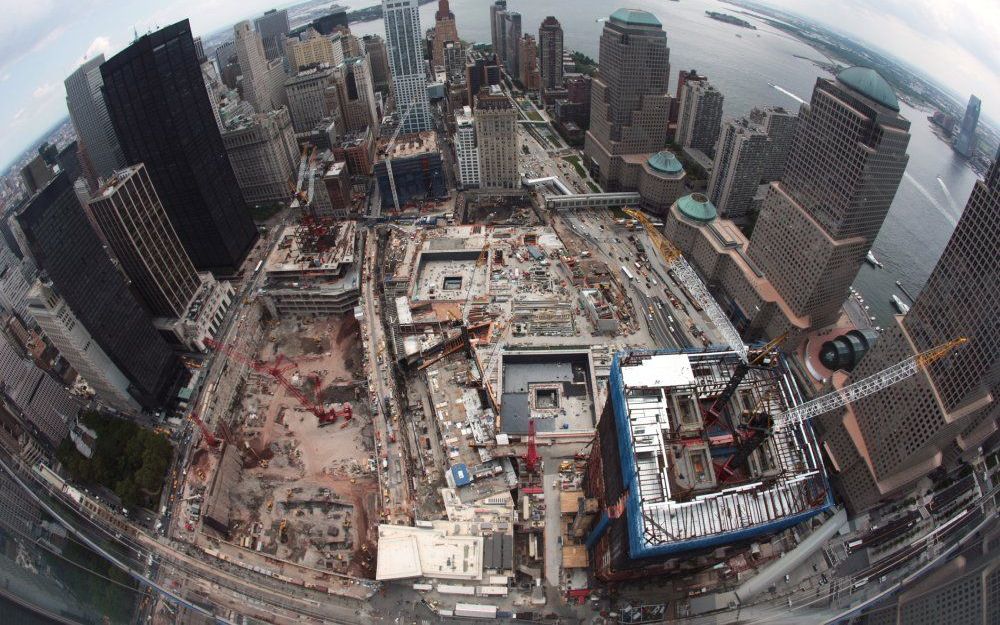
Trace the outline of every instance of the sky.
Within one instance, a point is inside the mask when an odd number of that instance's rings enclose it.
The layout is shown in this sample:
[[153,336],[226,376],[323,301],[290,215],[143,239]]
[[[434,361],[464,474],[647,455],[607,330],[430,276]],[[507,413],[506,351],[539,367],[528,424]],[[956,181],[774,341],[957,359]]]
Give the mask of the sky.
[[[4,167],[67,113],[63,80],[85,59],[101,53],[110,56],[131,42],[134,30],[140,33],[189,17],[194,34],[208,33],[276,6],[292,4],[276,0],[0,0],[0,157]],[[1000,121],[1000,0],[983,0],[761,0],[767,4],[813,19],[903,60],[965,98],[973,92],[983,100],[983,115]],[[373,5],[377,0],[341,2],[353,6]],[[556,13],[563,2],[552,2]],[[484,13],[490,2],[482,0]]]

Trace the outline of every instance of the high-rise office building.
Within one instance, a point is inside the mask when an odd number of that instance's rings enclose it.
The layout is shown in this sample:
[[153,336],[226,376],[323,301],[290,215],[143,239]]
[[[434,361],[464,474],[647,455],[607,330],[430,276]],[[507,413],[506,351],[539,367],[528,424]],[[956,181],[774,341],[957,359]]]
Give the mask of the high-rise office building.
[[170,218],[196,269],[229,275],[238,272],[246,255],[255,243],[258,232],[247,210],[225,151],[194,49],[189,23],[185,20],[140,37],[101,66],[108,109],[127,162],[145,164]]
[[270,9],[254,20],[254,28],[261,38],[267,60],[274,60],[284,55],[284,45],[285,39],[290,29],[287,9]]
[[391,75],[388,60],[388,55],[385,42],[382,38],[377,35],[365,35],[362,40],[364,49],[369,58],[369,62],[375,90],[387,96],[389,92],[391,80]]
[[66,99],[69,114],[86,157],[98,178],[107,178],[117,169],[125,165],[124,155],[113,128],[101,89],[103,84],[99,66],[105,61],[103,53],[86,61],[65,79]]
[[65,300],[55,291],[50,282],[36,281],[29,293],[29,310],[42,332],[62,356],[95,392],[99,401],[117,410],[133,413],[140,411],[139,403],[128,393],[130,382],[94,339],[69,307]]
[[310,132],[321,120],[330,117],[336,118],[338,127],[342,130],[343,124],[339,107],[339,102],[332,67],[304,71],[286,81],[285,88],[291,120],[296,133]]
[[762,109],[753,109],[748,116],[751,121],[762,126],[770,141],[761,178],[762,182],[771,182],[780,179],[784,172],[785,166],[798,122],[798,117],[782,107],[773,106]]
[[519,47],[519,57],[520,71],[519,80],[526,91],[537,91],[541,85],[541,81],[540,74],[538,69],[537,56],[538,49],[535,40],[531,35],[526,34],[521,37]]
[[908,161],[909,122],[899,114],[899,105],[891,86],[872,69],[854,67],[840,71],[835,80],[818,79],[809,104],[802,107],[800,119],[782,179],[770,186],[747,251],[796,315],[808,317],[812,328],[823,328],[836,320],[852,283],[885,218]]
[[490,7],[491,44],[493,53],[495,53],[501,61],[504,57],[504,41],[505,33],[503,27],[503,18],[507,8],[507,4],[506,0],[496,0]]
[[506,72],[513,79],[520,77],[520,45],[522,33],[522,22],[520,13],[512,11],[508,11],[503,14],[504,46],[504,55],[502,59]]
[[997,430],[996,398],[1000,395],[1000,334],[995,323],[1000,314],[1000,296],[995,279],[1000,273],[1000,257],[995,249],[1000,230],[1000,153],[983,181],[977,181],[960,219],[929,279],[906,316],[898,316],[852,373],[851,380],[859,380],[908,357],[960,337],[968,338],[968,343],[907,379],[853,404],[848,409],[818,418],[839,488],[851,510],[862,511],[885,499],[904,494],[907,487],[937,468],[951,469],[962,456],[974,454],[977,447]]
[[265,113],[273,108],[267,79],[268,65],[260,35],[252,29],[249,21],[244,20],[234,25],[235,43],[237,57],[242,73],[242,97],[251,104],[258,113]]
[[146,168],[139,164],[118,171],[99,193],[89,201],[88,212],[141,300],[152,315],[154,326],[171,342],[192,350],[205,350],[204,339],[214,335],[231,300],[232,290],[228,283],[218,283],[208,273],[198,274],[183,247],[160,201]]
[[476,97],[475,121],[480,178],[480,187],[484,189],[516,189],[520,187],[520,179],[518,169],[517,120],[517,112],[507,96],[482,94]]
[[444,47],[446,42],[458,42],[459,40],[454,14],[450,10],[449,4],[448,0],[438,0],[438,7],[435,17],[435,22],[434,39],[432,45],[432,62],[435,67],[444,66]]
[[179,360],[154,327],[149,313],[138,301],[119,270],[111,260],[79,200],[67,175],[62,172],[22,208],[16,218],[32,257],[95,341],[130,381],[129,393],[146,408],[159,408],[167,402],[182,370]]
[[345,131],[349,133],[361,132],[367,127],[371,127],[373,134],[378,135],[380,127],[380,120],[375,96],[373,80],[367,55],[348,58],[334,69],[333,77],[337,88],[340,109]]
[[543,90],[549,90],[561,87],[563,83],[563,31],[559,22],[554,16],[546,16],[539,28],[538,39],[539,64],[541,76],[541,85]]
[[717,149],[707,194],[709,199],[725,218],[737,221],[745,219],[750,211],[753,199],[758,189],[769,147],[769,139],[763,128],[744,118],[729,120],[724,124]]
[[444,59],[446,74],[449,82],[454,86],[464,85],[466,78],[465,72],[466,62],[466,54],[465,49],[462,43],[449,41],[445,43],[444,52]]
[[167,216],[145,167],[140,164],[118,171],[108,185],[92,198],[88,210],[121,266],[153,316],[176,317],[183,315],[200,284],[198,275]]
[[455,120],[456,124],[455,141],[456,158],[459,172],[459,180],[465,189],[474,189],[480,187],[480,175],[478,151],[476,145],[476,137],[475,120],[470,106],[466,106],[456,113]]
[[286,51],[290,69],[293,75],[304,69],[322,66],[335,66],[344,61],[342,47],[335,47],[330,37],[322,35],[315,30],[310,28],[294,39],[288,39],[285,44]]
[[976,95],[971,95],[958,134],[954,140],[953,145],[953,149],[960,154],[966,157],[971,157],[975,152],[977,141],[976,133],[981,107],[981,101]]
[[641,10],[619,9],[605,22],[600,41],[600,69],[592,80],[590,126],[585,138],[585,156],[596,167],[602,188],[611,192],[631,184],[622,181],[623,155],[656,153],[665,145],[670,99],[667,93],[669,77],[669,52],[666,35],[659,20],[652,14]]
[[263,115],[239,116],[228,123],[222,133],[223,142],[245,201],[249,205],[287,202],[289,197],[288,182],[296,178],[299,159],[299,152],[288,109],[282,108]]
[[235,61],[236,58],[235,41],[226,41],[217,47],[214,52],[214,56],[221,75],[230,61]]
[[675,140],[677,144],[699,150],[710,157],[714,157],[715,145],[720,134],[724,95],[706,80],[687,80],[679,93],[680,104],[678,122]]
[[431,125],[425,66],[423,55],[423,32],[420,25],[418,0],[383,0],[382,4],[386,34],[386,44],[388,52],[396,106],[404,134],[414,133],[429,130]]
[[20,177],[29,195],[33,194],[45,186],[54,176],[53,169],[40,154],[33,157],[20,171]]

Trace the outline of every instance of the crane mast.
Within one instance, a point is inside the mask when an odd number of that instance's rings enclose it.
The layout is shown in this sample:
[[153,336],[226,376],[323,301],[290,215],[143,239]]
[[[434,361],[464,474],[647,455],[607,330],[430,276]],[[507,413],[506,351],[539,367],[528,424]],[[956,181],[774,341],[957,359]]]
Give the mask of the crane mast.
[[720,308],[700,278],[681,253],[652,223],[646,215],[639,210],[626,208],[624,212],[642,224],[652,242],[667,265],[703,308],[706,314],[729,345],[739,356],[743,363],[747,363],[747,348],[738,332]]
[[408,106],[401,117],[398,125],[386,146],[383,158],[386,168],[393,200],[394,207],[398,214],[400,208],[399,201],[391,163],[391,152],[407,118],[408,118],[417,102],[414,99]]

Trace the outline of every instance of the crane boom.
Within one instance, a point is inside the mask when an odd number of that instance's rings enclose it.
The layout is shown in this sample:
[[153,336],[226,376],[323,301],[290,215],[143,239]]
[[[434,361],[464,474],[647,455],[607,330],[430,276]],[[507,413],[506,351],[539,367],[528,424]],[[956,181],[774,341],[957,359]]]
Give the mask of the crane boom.
[[944,357],[954,349],[967,342],[967,338],[961,337],[910,357],[885,369],[825,395],[803,403],[798,406],[779,415],[774,418],[774,429],[779,430],[785,427],[791,427],[825,413],[839,408],[885,389],[916,374],[920,367],[924,367]]
[[739,356],[743,363],[747,363],[747,348],[740,335],[708,291],[701,279],[676,247],[656,228],[645,214],[636,209],[626,208],[624,212],[642,224],[650,239],[667,265],[703,308],[706,314],[728,344]]

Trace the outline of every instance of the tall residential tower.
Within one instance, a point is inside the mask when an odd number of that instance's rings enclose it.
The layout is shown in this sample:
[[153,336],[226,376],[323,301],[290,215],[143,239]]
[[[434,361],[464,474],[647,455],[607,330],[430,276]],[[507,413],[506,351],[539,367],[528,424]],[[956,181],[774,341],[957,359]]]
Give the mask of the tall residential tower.
[[539,27],[538,38],[539,66],[541,77],[541,86],[543,91],[561,88],[563,81],[563,31],[559,22],[554,16],[547,16]]

